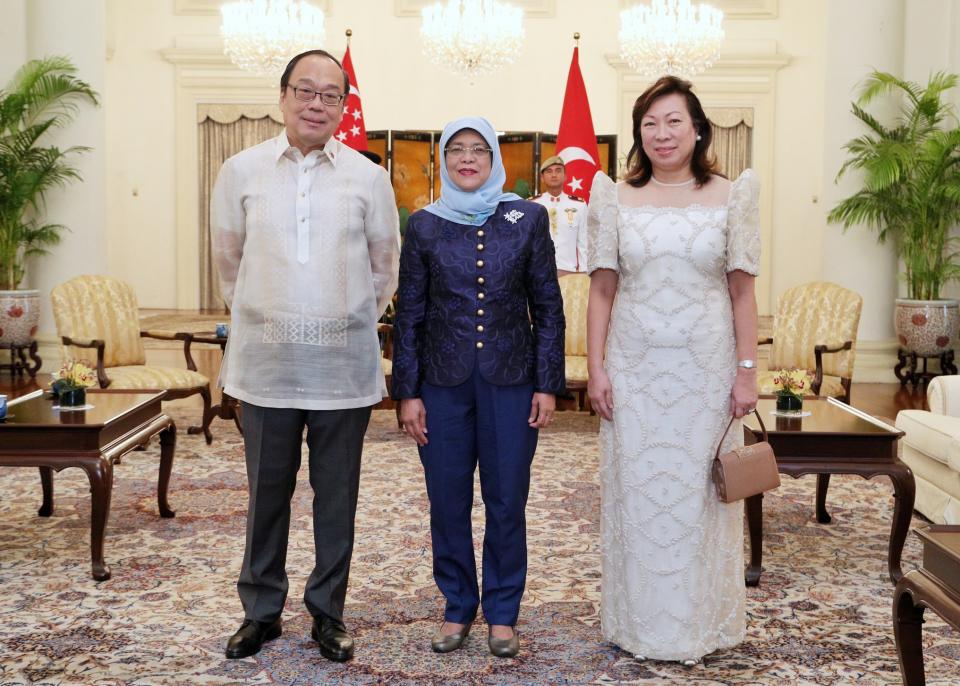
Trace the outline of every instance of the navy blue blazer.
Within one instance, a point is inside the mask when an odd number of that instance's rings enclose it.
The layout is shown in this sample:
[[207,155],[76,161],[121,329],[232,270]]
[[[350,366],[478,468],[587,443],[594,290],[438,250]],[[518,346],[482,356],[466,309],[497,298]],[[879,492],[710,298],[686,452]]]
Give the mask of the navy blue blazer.
[[449,387],[465,382],[477,365],[484,380],[496,385],[516,385],[533,382],[535,391],[557,394],[565,389],[564,350],[565,323],[547,211],[540,204],[519,200],[500,203],[486,223],[479,227],[458,224],[421,210],[409,217],[401,253],[393,351],[392,394],[393,399],[420,397],[420,383]]

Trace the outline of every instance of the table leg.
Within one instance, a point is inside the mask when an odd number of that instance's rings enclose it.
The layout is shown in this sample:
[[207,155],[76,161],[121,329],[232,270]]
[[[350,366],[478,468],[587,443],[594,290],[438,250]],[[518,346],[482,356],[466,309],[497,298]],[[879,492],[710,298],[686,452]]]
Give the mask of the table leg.
[[105,529],[109,512],[112,492],[113,468],[111,461],[103,455],[96,458],[84,459],[81,465],[86,472],[90,482],[91,498],[91,549],[92,575],[95,580],[102,581],[110,578],[111,572],[109,567],[104,560],[104,547]]
[[750,545],[750,559],[745,576],[745,582],[747,586],[758,586],[761,574],[762,566],[762,505],[763,493],[746,498],[745,506],[748,524]]
[[901,555],[910,526],[915,498],[915,482],[911,470],[905,464],[898,462],[892,465],[888,473],[894,486],[894,512],[888,554],[888,569],[892,583],[897,583],[903,576],[901,565]]
[[158,507],[161,517],[166,518],[174,517],[175,513],[170,507],[168,501],[168,490],[170,478],[172,471],[176,442],[176,426],[172,421],[169,426],[160,433],[160,461],[158,483]]
[[242,411],[240,403],[235,398],[230,398],[231,415],[240,434],[243,435],[242,420]]
[[925,682],[922,641],[922,630],[924,607],[915,603],[912,592],[911,576],[918,572],[911,572],[897,583],[893,601],[893,627],[902,680],[905,686],[923,686]]
[[38,342],[35,340],[31,342],[28,352],[30,359],[35,363],[32,365],[26,365],[27,371],[31,378],[35,377],[42,364],[42,360],[37,353],[38,349]]
[[818,523],[826,524],[831,523],[832,519],[826,508],[826,497],[831,476],[828,472],[825,474],[817,474],[816,501],[816,515]]
[[954,363],[954,351],[950,349],[941,354],[941,372],[944,374],[950,374],[954,375],[958,373],[957,367]]
[[51,516],[53,512],[53,470],[49,467],[39,467],[42,489],[42,494],[43,498],[41,507],[38,511],[38,516],[45,517]]

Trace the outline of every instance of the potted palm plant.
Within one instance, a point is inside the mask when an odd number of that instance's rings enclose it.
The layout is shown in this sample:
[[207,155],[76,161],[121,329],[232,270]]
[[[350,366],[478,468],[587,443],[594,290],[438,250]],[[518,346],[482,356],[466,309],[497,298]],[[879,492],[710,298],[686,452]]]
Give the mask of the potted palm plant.
[[[838,173],[838,179],[851,169],[863,173],[863,187],[829,212],[828,220],[849,227],[861,223],[878,231],[878,241],[893,240],[903,264],[908,298],[896,300],[895,325],[900,343],[905,351],[928,357],[952,350],[960,327],[960,311],[956,300],[941,299],[942,286],[960,276],[956,239],[949,232],[960,219],[960,129],[954,112],[943,96],[958,83],[957,75],[940,72],[932,75],[925,86],[876,70],[865,81],[858,100],[852,105],[852,112],[870,131],[848,142],[843,148],[850,154]],[[893,124],[887,127],[863,108],[879,96],[899,96],[900,112]]]
[[46,253],[49,247],[58,243],[66,226],[44,222],[42,215],[45,197],[50,190],[82,178],[70,159],[89,148],[75,146],[64,149],[42,143],[47,131],[69,124],[82,101],[98,105],[98,95],[87,83],[77,78],[75,66],[66,57],[48,57],[27,62],[0,93],[0,347],[24,347],[32,342],[39,320],[39,292],[34,290],[18,290],[24,276],[26,258]]

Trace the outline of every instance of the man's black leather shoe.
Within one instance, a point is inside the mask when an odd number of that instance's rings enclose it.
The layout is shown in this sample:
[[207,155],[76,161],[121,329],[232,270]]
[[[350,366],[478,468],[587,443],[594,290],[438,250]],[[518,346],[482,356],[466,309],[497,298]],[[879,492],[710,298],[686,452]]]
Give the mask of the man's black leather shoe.
[[354,641],[341,621],[331,619],[324,616],[314,617],[311,635],[314,640],[318,642],[321,654],[327,659],[339,662],[349,661],[353,656],[354,650]]
[[274,623],[259,622],[254,620],[245,619],[238,631],[228,640],[226,647],[225,654],[228,659],[238,659],[248,657],[259,652],[265,642],[278,638],[282,633],[282,621],[278,618]]

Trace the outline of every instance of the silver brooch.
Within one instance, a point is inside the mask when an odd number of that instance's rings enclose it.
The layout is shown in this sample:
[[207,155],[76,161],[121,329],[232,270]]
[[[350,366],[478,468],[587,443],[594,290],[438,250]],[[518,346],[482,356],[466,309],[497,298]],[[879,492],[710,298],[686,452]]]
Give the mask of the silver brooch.
[[518,220],[524,216],[524,213],[514,209],[504,215],[504,218],[512,224],[516,224]]

